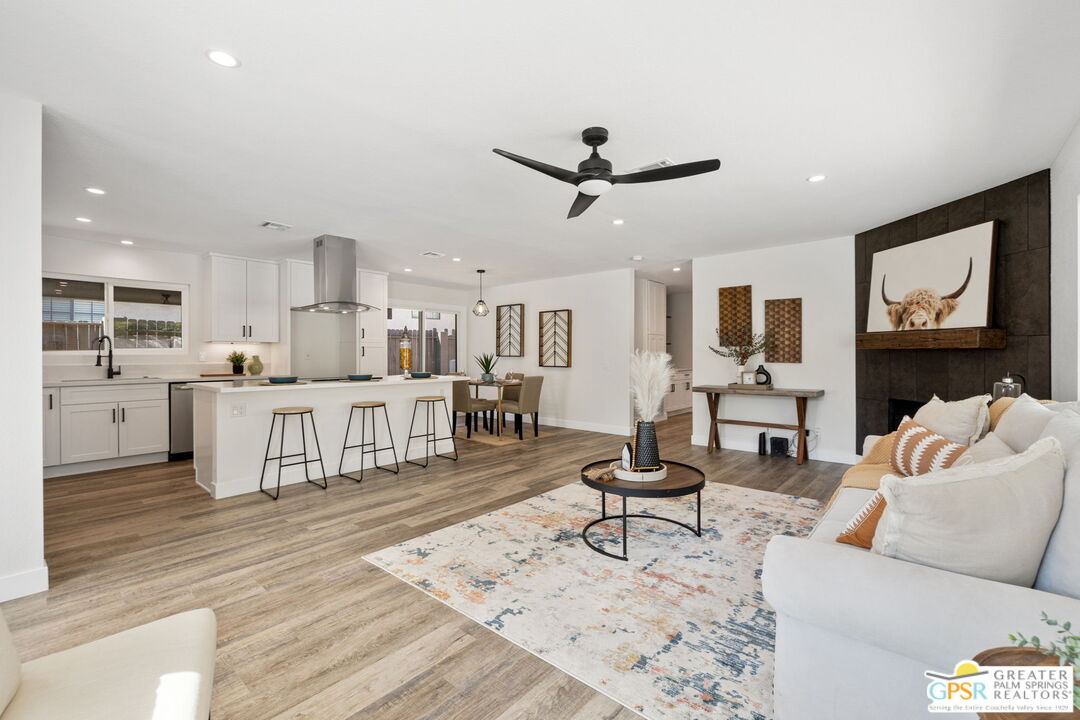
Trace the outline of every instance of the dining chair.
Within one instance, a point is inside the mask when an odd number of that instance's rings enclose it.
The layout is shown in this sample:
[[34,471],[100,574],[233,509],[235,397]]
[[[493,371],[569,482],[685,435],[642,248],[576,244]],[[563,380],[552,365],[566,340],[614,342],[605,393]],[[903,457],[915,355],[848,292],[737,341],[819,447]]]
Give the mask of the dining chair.
[[458,412],[465,414],[467,433],[467,438],[471,438],[471,433],[476,427],[477,423],[476,419],[477,413],[483,413],[485,430],[489,427],[489,421],[493,429],[495,420],[494,415],[496,404],[493,400],[471,397],[469,381],[465,379],[453,381],[453,393],[454,433],[456,434]]
[[521,381],[519,399],[509,402],[504,398],[502,405],[503,411],[514,414],[515,422],[515,427],[519,440],[523,439],[523,414],[531,414],[534,431],[534,436],[538,436],[539,430],[538,416],[541,391],[544,376],[524,376]]
[[[515,385],[502,388],[504,404],[507,400],[515,402],[520,400],[521,385]],[[506,373],[505,380],[515,380],[520,381],[525,377],[524,373],[519,373],[510,371]],[[501,424],[505,429],[506,421],[506,413],[503,412],[500,419]]]

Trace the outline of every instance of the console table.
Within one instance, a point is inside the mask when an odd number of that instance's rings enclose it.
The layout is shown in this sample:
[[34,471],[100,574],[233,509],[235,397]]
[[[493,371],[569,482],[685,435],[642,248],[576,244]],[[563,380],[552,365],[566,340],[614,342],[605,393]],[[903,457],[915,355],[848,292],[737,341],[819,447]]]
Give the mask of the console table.
[[[711,453],[714,448],[720,448],[718,424],[726,424],[798,431],[798,441],[797,464],[802,464],[809,458],[805,433],[806,425],[806,411],[808,399],[824,396],[824,390],[814,389],[793,389],[775,388],[767,390],[757,390],[753,386],[743,387],[703,385],[693,387],[693,391],[705,393],[708,405],[710,419],[709,436],[707,447],[707,452]],[[790,397],[795,399],[797,424],[784,424],[765,422],[726,419],[717,417],[720,395],[735,395],[751,397]]]

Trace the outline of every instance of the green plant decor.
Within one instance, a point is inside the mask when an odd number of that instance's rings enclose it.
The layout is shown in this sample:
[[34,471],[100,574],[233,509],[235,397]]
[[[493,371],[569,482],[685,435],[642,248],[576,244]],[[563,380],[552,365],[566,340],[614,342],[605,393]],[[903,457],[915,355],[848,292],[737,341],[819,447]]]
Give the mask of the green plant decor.
[[[1056,632],[1057,638],[1048,645],[1043,645],[1043,641],[1037,636],[1026,637],[1021,633],[1009,634],[1009,639],[1018,647],[1031,647],[1049,656],[1058,657],[1060,666],[1073,665],[1075,677],[1080,666],[1080,635],[1073,633],[1071,622],[1062,622],[1049,618],[1046,612],[1041,612],[1041,620]],[[1073,695],[1074,707],[1080,709],[1080,688],[1074,682]]]
[[708,346],[710,350],[719,356],[731,359],[739,366],[745,366],[752,357],[770,350],[774,347],[774,341],[769,333],[753,333],[749,325],[729,335],[721,335],[719,329],[716,330],[719,347]]
[[234,351],[227,355],[225,360],[234,366],[241,366],[245,364],[247,357],[245,353],[238,351]]
[[474,356],[474,359],[484,374],[492,374],[497,363],[498,357],[493,353],[486,353]]

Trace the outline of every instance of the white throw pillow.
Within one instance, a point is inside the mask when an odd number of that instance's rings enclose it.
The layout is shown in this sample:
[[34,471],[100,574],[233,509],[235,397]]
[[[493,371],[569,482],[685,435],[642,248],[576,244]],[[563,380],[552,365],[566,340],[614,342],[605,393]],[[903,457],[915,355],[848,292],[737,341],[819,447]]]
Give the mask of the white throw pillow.
[[1045,404],[1046,409],[1056,412],[1069,412],[1080,413],[1080,401],[1071,401],[1067,402],[1053,402]]
[[1054,437],[1038,441],[1022,454],[983,463],[955,467],[915,477],[884,476],[880,490],[887,504],[873,538],[872,551],[886,556],[975,577],[1028,587],[1033,585],[1049,539],[1061,511],[1065,462],[1060,442]]
[[997,436],[992,430],[983,439],[971,446],[953,463],[952,467],[959,467],[964,465],[991,461],[1012,456],[1016,454],[1008,445]]
[[1049,421],[1055,414],[1044,405],[1024,393],[1002,414],[993,432],[1015,452],[1022,452],[1038,439]]
[[976,396],[959,401],[947,402],[934,395],[931,400],[919,409],[912,419],[918,423],[936,432],[952,442],[964,445],[972,445],[979,440],[989,428],[988,395]]
[[1060,442],[1065,456],[1066,466],[1062,507],[1057,524],[1050,538],[1035,585],[1037,589],[1080,599],[1080,415],[1073,412],[1062,412],[1055,414],[1045,427],[1041,437],[1054,437]]

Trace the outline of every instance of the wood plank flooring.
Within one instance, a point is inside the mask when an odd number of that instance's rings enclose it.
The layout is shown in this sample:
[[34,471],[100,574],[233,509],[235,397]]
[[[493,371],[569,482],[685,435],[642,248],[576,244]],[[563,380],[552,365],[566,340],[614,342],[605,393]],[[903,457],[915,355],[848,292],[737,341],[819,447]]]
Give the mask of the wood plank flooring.
[[[208,606],[217,613],[219,628],[213,711],[214,720],[281,718],[377,718],[381,720],[555,718],[630,720],[638,716],[534,656],[361,559],[364,554],[510,504],[577,480],[577,471],[586,461],[618,455],[622,440],[616,436],[546,427],[547,436],[506,447],[466,441],[460,428],[460,462],[434,460],[427,470],[404,464],[400,476],[372,472],[361,486],[345,478],[331,478],[328,492],[306,484],[283,487],[279,502],[257,494],[215,501],[195,485],[191,462],[163,464],[54,479],[45,482],[46,559],[50,570],[50,591],[2,604],[23,660],[35,658],[176,612]],[[698,465],[715,481],[824,499],[832,492],[846,466],[812,461],[805,465],[734,451],[706,452],[689,444],[690,418],[683,414],[658,425],[663,457]]]

